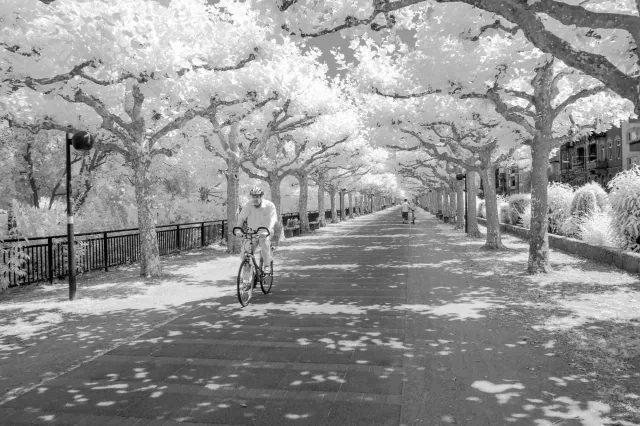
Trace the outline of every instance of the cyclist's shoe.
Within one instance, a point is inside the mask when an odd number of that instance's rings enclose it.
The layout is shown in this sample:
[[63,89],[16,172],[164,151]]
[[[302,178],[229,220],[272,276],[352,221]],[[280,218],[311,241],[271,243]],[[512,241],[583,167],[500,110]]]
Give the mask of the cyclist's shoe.
[[266,275],[271,273],[271,267],[269,265],[265,265],[263,269],[263,273]]

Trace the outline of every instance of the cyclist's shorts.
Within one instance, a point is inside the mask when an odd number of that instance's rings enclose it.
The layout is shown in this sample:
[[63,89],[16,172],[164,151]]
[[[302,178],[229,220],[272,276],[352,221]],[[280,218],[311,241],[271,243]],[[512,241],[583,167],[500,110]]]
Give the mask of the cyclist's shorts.
[[408,219],[408,212],[402,212],[402,218],[404,219]]

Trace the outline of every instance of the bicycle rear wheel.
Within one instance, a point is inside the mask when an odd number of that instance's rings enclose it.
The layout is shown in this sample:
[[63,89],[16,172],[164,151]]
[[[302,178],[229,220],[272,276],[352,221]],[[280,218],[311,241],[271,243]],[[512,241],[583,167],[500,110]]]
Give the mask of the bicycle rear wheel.
[[[270,291],[272,286],[273,280],[273,261],[270,262],[271,270],[269,274],[262,274],[262,278],[260,282],[262,291],[264,294],[268,294]],[[263,261],[261,258],[260,265],[260,269],[263,270]]]
[[238,299],[240,303],[243,307],[249,304],[253,291],[253,284],[254,276],[253,265],[249,261],[245,259],[241,264],[239,270],[237,280],[237,291]]

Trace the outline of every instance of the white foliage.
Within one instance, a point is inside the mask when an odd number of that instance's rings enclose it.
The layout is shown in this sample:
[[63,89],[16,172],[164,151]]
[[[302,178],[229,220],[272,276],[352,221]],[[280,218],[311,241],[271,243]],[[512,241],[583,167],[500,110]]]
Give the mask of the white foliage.
[[549,218],[549,225],[551,232],[556,233],[560,230],[563,223],[570,217],[571,203],[573,199],[574,191],[570,185],[558,182],[554,182],[549,185],[547,194],[548,198]]
[[608,184],[612,218],[612,225],[614,236],[622,248],[636,252],[640,251],[640,167],[637,166],[632,169],[618,173]]

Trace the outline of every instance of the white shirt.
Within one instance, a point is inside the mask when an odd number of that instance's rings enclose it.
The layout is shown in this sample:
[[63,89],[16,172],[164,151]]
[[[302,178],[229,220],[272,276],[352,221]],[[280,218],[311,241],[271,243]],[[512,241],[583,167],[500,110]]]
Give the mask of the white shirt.
[[402,212],[408,212],[410,208],[409,203],[405,201],[405,202],[402,203]]
[[275,206],[271,201],[263,199],[259,207],[255,207],[252,201],[249,201],[243,208],[238,217],[238,223],[241,223],[247,220],[248,226],[255,232],[260,227],[266,227],[273,235],[275,225],[277,221],[277,215]]

